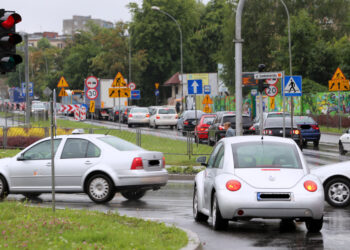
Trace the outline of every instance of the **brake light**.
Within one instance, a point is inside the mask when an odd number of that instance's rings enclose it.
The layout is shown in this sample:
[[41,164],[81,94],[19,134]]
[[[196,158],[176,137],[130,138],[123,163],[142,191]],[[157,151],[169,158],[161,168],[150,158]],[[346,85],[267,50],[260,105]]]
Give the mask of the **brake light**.
[[272,130],[266,129],[264,131],[263,129],[263,134],[266,135],[272,135]]
[[202,128],[202,127],[198,130],[203,131],[207,130],[205,129],[207,128]]
[[136,170],[143,169],[143,167],[142,158],[140,157],[135,157],[133,160],[131,167],[131,170]]
[[117,111],[114,113],[118,115],[119,113],[119,111]]
[[126,115],[127,115],[127,110],[123,113]]
[[228,182],[227,180],[226,187],[229,191],[238,191],[241,187],[241,183],[239,181],[235,180],[229,180]]
[[160,115],[159,117],[157,114],[156,119],[160,119]]
[[311,125],[312,129],[319,130],[319,129],[318,125]]
[[217,128],[220,130],[224,130],[224,126],[221,126],[221,125]]
[[132,117],[132,114],[129,114],[129,117]]
[[175,115],[175,119],[178,119],[178,115]]
[[293,129],[295,130],[291,130],[290,133],[291,134],[299,135],[300,133],[301,132],[297,129]]
[[315,192],[317,189],[317,184],[314,182],[309,180],[304,182],[304,187],[307,191],[311,192]]
[[184,121],[184,125],[188,125],[190,123],[188,121]]
[[166,162],[165,163],[165,159],[164,155],[162,159],[163,163],[163,168],[165,168]]
[[146,117],[149,117],[151,115],[147,114],[146,113]]
[[254,126],[253,125],[248,129],[251,130],[255,131],[256,130]]

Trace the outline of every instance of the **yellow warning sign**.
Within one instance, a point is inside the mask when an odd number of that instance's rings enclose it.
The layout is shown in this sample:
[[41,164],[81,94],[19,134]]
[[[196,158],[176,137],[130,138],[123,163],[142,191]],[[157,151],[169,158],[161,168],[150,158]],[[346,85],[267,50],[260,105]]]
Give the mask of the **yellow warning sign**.
[[349,80],[347,80],[345,76],[341,70],[338,67],[332,78],[332,80],[329,80],[329,91],[346,91],[350,90]]
[[89,111],[90,113],[94,113],[95,111],[95,101],[91,100],[90,102]]
[[112,98],[130,97],[130,89],[128,88],[109,88],[109,97]]
[[202,104],[213,104],[213,102],[209,95],[205,95],[204,99],[203,100]]
[[275,108],[275,97],[270,97],[269,100],[269,108],[270,110],[274,110]]
[[62,76],[59,81],[57,87],[60,88],[64,88],[69,87],[68,83],[67,82],[63,76]]
[[155,83],[155,88],[158,89],[159,87],[159,83]]
[[64,88],[62,88],[59,94],[59,97],[68,96],[68,95]]
[[207,113],[211,113],[212,111],[209,105],[207,104],[206,104],[203,109],[203,112]]
[[113,83],[112,83],[111,87],[125,87],[127,86],[126,82],[124,78],[120,72],[119,71],[114,79]]

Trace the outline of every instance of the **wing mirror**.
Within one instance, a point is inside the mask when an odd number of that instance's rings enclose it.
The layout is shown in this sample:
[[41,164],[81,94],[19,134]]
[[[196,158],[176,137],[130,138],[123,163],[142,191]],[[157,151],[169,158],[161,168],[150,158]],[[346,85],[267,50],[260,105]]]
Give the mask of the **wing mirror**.
[[199,156],[201,157],[197,157],[196,162],[201,163],[202,166],[207,166],[206,160],[206,156]]
[[26,160],[23,154],[21,154],[18,158],[17,156],[17,161],[22,161]]

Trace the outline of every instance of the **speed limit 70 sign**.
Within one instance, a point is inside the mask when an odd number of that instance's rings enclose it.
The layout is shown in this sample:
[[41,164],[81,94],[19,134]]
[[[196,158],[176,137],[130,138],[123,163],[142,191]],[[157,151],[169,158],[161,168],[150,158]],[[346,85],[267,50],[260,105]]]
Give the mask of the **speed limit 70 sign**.
[[98,93],[97,89],[91,88],[92,89],[88,89],[86,92],[86,97],[91,100],[93,100],[97,98],[98,97]]
[[271,85],[267,88],[265,88],[265,92],[267,96],[268,95],[270,97],[275,97],[277,95],[278,91],[278,90],[277,86],[273,85]]

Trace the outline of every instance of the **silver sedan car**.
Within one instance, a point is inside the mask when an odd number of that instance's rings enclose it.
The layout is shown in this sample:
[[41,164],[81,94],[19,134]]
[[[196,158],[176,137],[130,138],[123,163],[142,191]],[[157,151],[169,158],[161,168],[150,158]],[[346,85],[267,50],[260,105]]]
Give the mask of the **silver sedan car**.
[[131,127],[135,125],[144,125],[149,126],[150,120],[150,116],[148,108],[142,107],[135,107],[131,109],[130,112],[128,116],[128,127]]
[[205,157],[200,157],[196,159],[207,168],[196,175],[193,199],[193,212],[195,221],[206,221],[211,215],[213,228],[217,230],[226,228],[229,220],[242,220],[254,218],[277,218],[287,221],[304,221],[309,232],[319,232],[323,226],[324,193],[322,184],[318,178],[310,173],[302,154],[296,143],[290,139],[268,136],[246,136],[242,137],[231,137],[220,140],[215,147],[207,163]]
[[[55,189],[57,193],[87,193],[92,201],[99,203],[104,203],[112,200],[116,192],[120,192],[126,199],[134,200],[139,199],[149,190],[156,190],[167,184],[168,174],[165,168],[165,159],[161,152],[147,151],[133,144],[113,136],[97,134],[75,134],[55,137],[54,142]],[[22,194],[29,198],[37,197],[42,193],[48,193],[52,191],[51,158],[51,138],[45,138],[31,145],[13,157],[0,160],[0,199],[4,199],[9,194]]]

